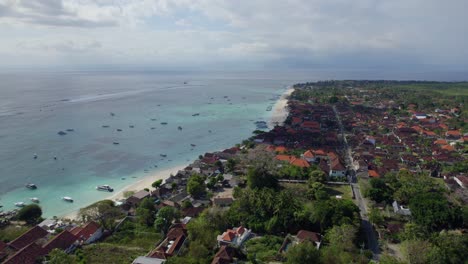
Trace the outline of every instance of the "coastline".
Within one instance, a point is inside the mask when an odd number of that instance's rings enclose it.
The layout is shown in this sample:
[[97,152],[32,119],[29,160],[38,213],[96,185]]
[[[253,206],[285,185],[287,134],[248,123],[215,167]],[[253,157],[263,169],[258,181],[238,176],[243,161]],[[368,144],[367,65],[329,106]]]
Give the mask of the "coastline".
[[[116,193],[110,193],[107,197],[101,200],[109,199],[107,200],[118,201],[124,199],[124,193],[128,191],[133,191],[137,192],[146,188],[152,188],[151,185],[154,181],[161,179],[164,181],[172,174],[176,173],[180,170],[182,170],[190,164],[185,162],[183,165],[178,165],[161,171],[157,171],[151,174],[144,177],[138,181],[127,186],[118,192]],[[288,99],[294,90],[293,86],[289,86],[286,90],[280,97],[274,105],[272,109],[272,113],[270,118],[268,121],[269,130],[270,129],[277,125],[282,125],[286,119],[289,113],[289,111],[287,107],[288,103]],[[79,209],[60,216],[61,219],[79,220],[78,217]],[[100,200],[94,201],[96,202]]]
[[[183,169],[188,165],[184,165],[179,165],[166,169],[159,171],[155,171],[155,172],[144,177],[138,181],[131,184],[127,186],[121,190],[115,193],[109,193],[109,196],[100,200],[107,200],[118,201],[124,199],[124,193],[128,191],[133,191],[137,192],[146,188],[152,189],[151,184],[155,181],[161,179],[165,181],[171,174],[174,174]],[[60,216],[60,218],[74,220],[78,220],[78,215],[79,209]],[[98,202],[98,200],[94,202]]]
[[289,113],[289,111],[287,107],[288,105],[288,99],[294,90],[293,86],[289,86],[286,90],[275,104],[272,110],[272,115],[269,121],[268,122],[269,129],[273,128],[277,125],[282,125],[286,119]]

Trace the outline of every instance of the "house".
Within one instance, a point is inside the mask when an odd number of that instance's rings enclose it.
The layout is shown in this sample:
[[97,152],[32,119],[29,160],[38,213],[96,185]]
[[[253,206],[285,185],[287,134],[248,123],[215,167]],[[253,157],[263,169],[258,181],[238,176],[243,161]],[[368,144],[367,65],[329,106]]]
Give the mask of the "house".
[[461,176],[463,175],[454,177],[454,179],[460,187],[464,189],[468,188],[468,177],[466,176]]
[[368,170],[368,173],[369,177],[375,178],[379,178],[380,176],[378,172],[374,170]]
[[89,244],[97,240],[101,237],[103,233],[103,229],[100,225],[93,221],[89,222],[84,226],[82,227],[77,227],[73,228],[70,232],[74,235],[75,235],[78,240],[80,244]]
[[236,258],[239,257],[236,250],[233,248],[223,245],[223,247],[222,245],[216,254],[215,254],[214,258],[211,263],[212,264],[222,264],[237,263]]
[[394,201],[392,204],[394,211],[397,214],[408,216],[411,215],[411,212],[409,208],[406,208],[401,205],[399,205],[397,201]]
[[332,177],[345,176],[347,171],[346,169],[339,159],[333,159],[332,161],[331,159],[330,170],[329,175]]
[[316,161],[316,157],[314,153],[312,152],[314,151],[308,150],[302,154],[302,158],[309,162],[314,162]]
[[245,228],[241,226],[240,227],[229,229],[225,232],[217,237],[218,244],[219,246],[223,245],[227,245],[240,246],[247,240],[248,240],[251,234],[251,230]]
[[219,207],[226,207],[230,206],[233,202],[233,198],[229,197],[215,197],[213,200],[213,205]]
[[146,256],[152,258],[157,258],[163,260],[165,260],[170,257],[178,254],[180,250],[184,244],[188,235],[185,225],[181,224],[174,224],[168,232],[165,239],[152,251]]
[[35,226],[23,234],[19,237],[9,243],[8,242],[8,246],[15,250],[19,250],[23,248],[40,239],[44,238],[45,239],[47,235],[48,237],[48,232],[42,228],[38,226]]
[[446,138],[449,139],[453,140],[457,140],[461,138],[461,134],[460,131],[456,130],[451,130],[446,132]]
[[39,245],[35,243],[30,243],[5,260],[6,261],[1,263],[6,264],[34,264],[39,262],[37,261],[46,255],[46,254],[45,250]]
[[37,225],[47,231],[52,231],[56,228],[57,228],[58,223],[57,220],[53,219],[46,219]]
[[150,197],[150,193],[149,192],[145,190],[142,190],[138,192],[129,197],[126,201],[130,206],[137,207],[142,200],[148,197]]
[[288,235],[283,242],[283,243],[279,251],[281,253],[287,252],[288,249],[292,246],[302,243],[306,241],[313,243],[316,247],[318,249],[320,248],[321,242],[322,237],[321,234],[305,230],[301,230],[294,236]]
[[77,237],[70,232],[66,230],[65,230],[53,238],[43,246],[43,249],[48,253],[53,250],[53,249],[58,248],[65,251],[67,253],[69,253],[73,251],[77,245],[76,240],[77,242]]

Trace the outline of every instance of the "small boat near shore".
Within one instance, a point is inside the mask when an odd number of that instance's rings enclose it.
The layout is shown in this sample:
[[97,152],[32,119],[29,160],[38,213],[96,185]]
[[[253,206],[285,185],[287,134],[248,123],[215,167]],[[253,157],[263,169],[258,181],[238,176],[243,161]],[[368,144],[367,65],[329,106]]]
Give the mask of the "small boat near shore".
[[15,205],[17,207],[24,207],[26,204],[23,202],[16,202]]
[[34,203],[40,203],[40,200],[36,197],[31,198],[29,199]]
[[73,203],[73,199],[71,197],[65,196],[66,197],[62,197],[62,201],[63,200],[67,202]]
[[33,190],[37,189],[37,186],[36,185],[32,183],[29,183],[24,186],[27,188]]
[[201,113],[199,113],[192,114],[193,117],[201,115],[199,114]]
[[103,191],[112,192],[115,190],[108,185],[99,185],[101,186],[97,186],[96,189],[100,191]]
[[117,142],[113,142],[114,145],[119,145],[121,143]]
[[167,125],[169,123],[165,122],[162,122],[159,124],[163,125]]
[[109,125],[102,125],[102,128],[109,128]]
[[184,129],[180,126],[178,126],[178,130],[181,130]]
[[118,132],[121,132],[123,130],[121,129],[117,129]]
[[67,133],[63,131],[59,131],[57,134],[62,136],[67,135]]
[[167,157],[167,155],[165,154],[160,154],[161,157]]
[[195,144],[189,144],[193,147],[195,147],[197,145]]

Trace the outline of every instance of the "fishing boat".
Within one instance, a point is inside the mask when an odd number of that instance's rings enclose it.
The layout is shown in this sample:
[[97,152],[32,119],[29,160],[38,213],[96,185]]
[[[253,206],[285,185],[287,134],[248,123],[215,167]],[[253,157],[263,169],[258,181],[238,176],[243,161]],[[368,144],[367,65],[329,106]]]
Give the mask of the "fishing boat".
[[165,154],[160,154],[161,157],[167,157],[167,155]]
[[35,203],[39,203],[41,201],[36,197],[32,197],[34,198],[30,198],[31,201]]
[[114,145],[119,145],[121,143],[117,142],[113,142]]
[[23,202],[16,202],[15,205],[17,207],[24,207],[25,205],[25,203]]
[[193,147],[195,147],[197,145],[195,144],[189,144]]
[[65,196],[66,197],[62,197],[62,201],[63,200],[67,202],[73,203],[73,199],[71,197]]
[[130,128],[134,128],[134,125],[129,125]]
[[109,125],[102,125],[103,128],[109,128]]
[[32,190],[37,189],[37,186],[36,185],[32,183],[28,183],[27,185],[26,183],[26,188],[30,189],[34,189]]
[[115,190],[108,185],[99,185],[101,186],[97,186],[96,189],[100,191],[103,191],[112,192]]
[[117,129],[118,132],[121,132],[123,130],[121,129]]
[[57,134],[62,136],[67,134],[67,133],[63,131],[59,131]]
[[162,122],[159,124],[163,125],[167,125],[169,123],[165,122]]
[[200,114],[201,113],[196,113],[191,115],[193,116],[196,117],[194,116],[199,116]]
[[184,129],[180,126],[178,126],[178,130],[181,130]]

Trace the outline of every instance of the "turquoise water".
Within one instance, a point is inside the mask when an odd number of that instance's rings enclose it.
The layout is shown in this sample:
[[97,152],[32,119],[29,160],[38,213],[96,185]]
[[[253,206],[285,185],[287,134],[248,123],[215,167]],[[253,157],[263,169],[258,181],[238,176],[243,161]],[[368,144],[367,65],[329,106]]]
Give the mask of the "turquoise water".
[[[287,86],[296,82],[333,79],[387,79],[466,80],[466,73],[423,73],[376,71],[322,71],[311,72],[253,72],[231,73],[216,72],[206,73],[142,72],[121,72],[0,73],[0,203],[4,210],[14,209],[14,202],[29,202],[30,197],[39,197],[45,216],[62,215],[110,195],[95,190],[95,185],[108,184],[118,191],[150,173],[180,165],[187,164],[205,152],[227,148],[250,136],[255,127],[254,121],[269,120],[271,113],[265,110],[275,102],[271,99],[284,92]],[[24,185],[31,182],[37,184],[39,188],[33,191],[26,189]],[[70,204],[60,200],[64,196],[71,196],[76,202]],[[58,131],[66,131],[67,135],[59,136]],[[162,159],[161,154],[166,154],[167,158]],[[71,133],[65,129],[75,129]],[[193,149],[189,144],[197,144]],[[36,152],[38,159],[32,158]]]
[[[213,78],[190,75],[172,75],[145,73],[111,74],[70,73],[62,74],[42,73],[25,76],[17,74],[1,75],[0,89],[2,96],[0,100],[0,203],[4,210],[13,209],[15,201],[29,203],[31,197],[39,197],[45,216],[62,215],[106,197],[110,193],[95,191],[95,185],[110,184],[117,192],[149,173],[179,165],[187,164],[205,152],[229,147],[250,136],[255,127],[254,121],[269,119],[271,113],[265,109],[274,102],[271,98],[284,92],[290,81],[266,79],[245,79]],[[61,201],[62,196],[70,196],[76,201],[72,204]],[[38,186],[37,190],[26,189],[24,185],[31,182]],[[66,135],[58,135],[58,131],[66,131]],[[166,154],[166,159],[159,154]],[[37,159],[32,158],[37,153]]]

